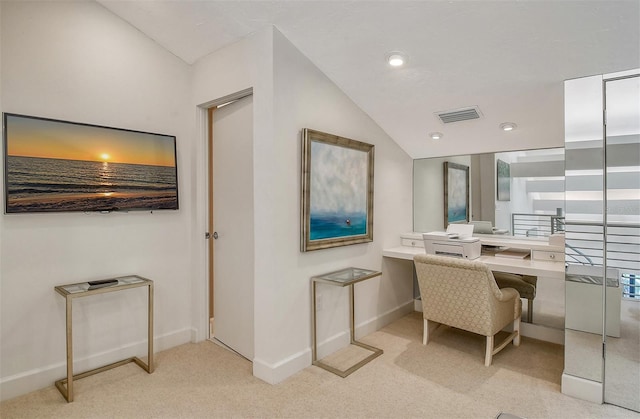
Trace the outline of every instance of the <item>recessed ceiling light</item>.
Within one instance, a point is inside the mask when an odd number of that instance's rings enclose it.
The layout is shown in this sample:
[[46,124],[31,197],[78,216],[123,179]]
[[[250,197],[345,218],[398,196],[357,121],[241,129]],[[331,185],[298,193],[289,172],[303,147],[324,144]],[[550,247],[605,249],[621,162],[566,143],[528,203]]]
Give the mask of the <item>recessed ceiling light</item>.
[[406,59],[404,55],[400,53],[396,52],[395,52],[388,54],[387,60],[389,64],[393,67],[397,67],[401,66],[405,63]]
[[430,138],[434,140],[438,140],[442,138],[444,135],[442,133],[438,132],[433,132],[429,134]]
[[500,129],[501,129],[504,131],[512,131],[516,129],[517,127],[516,123],[506,122],[499,125]]

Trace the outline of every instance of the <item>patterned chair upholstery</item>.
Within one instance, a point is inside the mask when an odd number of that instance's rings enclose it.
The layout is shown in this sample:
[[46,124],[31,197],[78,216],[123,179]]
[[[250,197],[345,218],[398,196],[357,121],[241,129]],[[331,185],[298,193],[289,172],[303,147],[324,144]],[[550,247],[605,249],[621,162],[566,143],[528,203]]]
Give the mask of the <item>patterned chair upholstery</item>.
[[[427,345],[429,338],[429,322],[436,322],[486,336],[485,366],[490,366],[494,355],[512,341],[515,346],[520,345],[520,335],[521,301],[518,292],[511,288],[499,289],[491,271],[484,263],[449,257],[422,254],[414,256],[414,260],[423,307],[424,327],[423,344]],[[512,322],[514,330],[501,344],[494,348],[494,335]]]

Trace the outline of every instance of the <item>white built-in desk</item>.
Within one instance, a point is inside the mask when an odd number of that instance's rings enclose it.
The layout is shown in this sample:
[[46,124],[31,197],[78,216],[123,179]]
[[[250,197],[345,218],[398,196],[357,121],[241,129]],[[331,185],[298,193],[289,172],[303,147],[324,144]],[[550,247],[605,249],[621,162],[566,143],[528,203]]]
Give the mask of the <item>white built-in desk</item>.
[[[545,241],[537,239],[519,239],[508,236],[478,234],[473,236],[480,238],[482,245],[507,247],[521,249],[527,249],[531,251],[530,257],[523,259],[510,258],[484,254],[473,260],[485,263],[492,271],[496,271],[535,276],[554,282],[556,280],[565,281],[564,245],[552,245]],[[406,233],[401,235],[402,246],[383,249],[383,257],[409,261],[413,261],[414,256],[425,253],[424,244],[421,233]],[[565,343],[563,330],[536,324],[521,323],[521,335],[561,344]],[[416,310],[421,310],[421,302],[416,301]]]
[[[484,246],[496,246],[531,250],[531,256],[525,259],[519,259],[499,257],[492,255],[483,255],[476,260],[487,264],[491,270],[519,274],[564,279],[565,270],[564,263],[564,245],[550,245],[547,240],[519,238],[515,238],[511,236],[477,234],[473,237],[478,237]],[[414,256],[425,252],[421,233],[403,233],[401,237],[402,246],[384,249],[383,256],[394,258],[412,260]]]
[[[499,257],[491,255],[483,255],[475,260],[486,264],[493,271],[507,272],[517,274],[545,277],[554,278],[563,280],[565,273],[564,264],[562,260],[558,261],[540,260],[528,258],[524,259],[519,259]],[[400,246],[383,250],[383,256],[400,259],[412,260],[416,254],[425,254],[425,249],[421,247]]]

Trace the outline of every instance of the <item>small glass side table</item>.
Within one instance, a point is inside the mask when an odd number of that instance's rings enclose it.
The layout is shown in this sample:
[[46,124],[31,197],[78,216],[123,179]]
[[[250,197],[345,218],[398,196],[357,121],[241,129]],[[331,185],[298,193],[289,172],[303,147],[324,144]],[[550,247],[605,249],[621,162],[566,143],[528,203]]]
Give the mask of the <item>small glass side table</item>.
[[[383,350],[363,343],[355,340],[354,291],[354,284],[363,281],[382,275],[380,271],[376,271],[351,267],[342,270],[312,277],[312,317],[313,321],[312,340],[312,364],[322,368],[342,377],[346,377],[364,365],[382,354]],[[340,370],[317,359],[317,337],[316,314],[316,287],[318,283],[341,287],[349,286],[350,326],[350,344],[358,346],[372,352],[372,354],[345,370]]]
[[[98,281],[97,285],[93,281],[55,286],[54,290],[66,299],[66,331],[67,377],[56,381],[55,385],[68,402],[73,402],[73,381],[133,362],[149,373],[153,373],[153,281],[136,275]],[[148,349],[147,364],[137,357],[133,357],[75,375],[73,373],[72,303],[75,298],[85,297],[105,293],[140,287],[148,286]]]

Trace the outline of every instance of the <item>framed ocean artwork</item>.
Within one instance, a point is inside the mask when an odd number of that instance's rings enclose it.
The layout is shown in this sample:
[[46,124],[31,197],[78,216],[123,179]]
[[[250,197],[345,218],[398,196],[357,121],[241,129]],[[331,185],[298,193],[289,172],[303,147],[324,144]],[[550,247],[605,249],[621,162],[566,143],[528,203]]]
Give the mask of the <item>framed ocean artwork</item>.
[[373,241],[374,145],[310,129],[303,129],[302,134],[301,248],[302,252],[355,244]]
[[460,223],[469,221],[469,167],[464,165],[448,162],[444,162],[444,225],[445,229],[450,223]]

